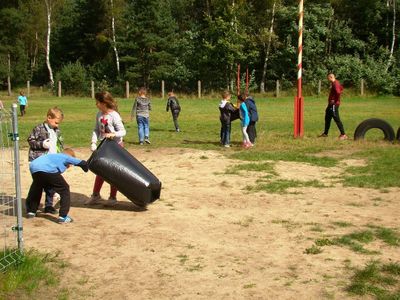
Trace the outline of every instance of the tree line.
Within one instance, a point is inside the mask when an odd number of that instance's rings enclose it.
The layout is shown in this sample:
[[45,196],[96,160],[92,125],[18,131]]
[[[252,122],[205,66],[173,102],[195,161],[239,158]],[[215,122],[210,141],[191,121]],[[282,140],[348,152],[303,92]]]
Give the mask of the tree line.
[[[56,81],[62,79],[64,92],[74,94],[87,94],[91,80],[97,82],[99,90],[106,88],[117,94],[124,94],[124,81],[129,81],[133,87],[144,86],[158,91],[162,79],[167,83],[167,88],[189,93],[197,91],[197,81],[201,80],[204,91],[226,89],[235,90],[237,65],[241,66],[243,80],[245,69],[249,70],[250,90],[261,92],[274,90],[276,80],[280,81],[283,90],[295,87],[296,77],[298,26],[298,0],[48,0],[9,0],[0,2],[0,76],[3,89],[8,85],[20,86],[29,80],[34,85],[47,85],[54,88]],[[396,19],[397,0],[368,0],[358,1],[336,0],[304,0],[303,81],[306,90],[316,90],[319,80],[325,79],[328,72],[334,72],[346,87],[358,86],[363,78],[368,89],[380,93],[400,95],[400,72],[398,39],[399,23]]]

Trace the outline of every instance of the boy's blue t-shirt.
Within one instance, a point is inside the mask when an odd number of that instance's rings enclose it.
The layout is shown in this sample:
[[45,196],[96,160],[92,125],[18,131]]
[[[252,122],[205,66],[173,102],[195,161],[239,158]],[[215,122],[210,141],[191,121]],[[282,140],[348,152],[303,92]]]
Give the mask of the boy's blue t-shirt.
[[78,165],[82,160],[70,156],[63,153],[57,153],[55,154],[51,154],[43,155],[37,158],[30,163],[30,171],[32,175],[37,172],[54,173],[61,173],[65,172],[69,164]]
[[27,104],[27,100],[26,96],[21,96],[21,94],[18,98],[19,104],[21,105],[25,105]]

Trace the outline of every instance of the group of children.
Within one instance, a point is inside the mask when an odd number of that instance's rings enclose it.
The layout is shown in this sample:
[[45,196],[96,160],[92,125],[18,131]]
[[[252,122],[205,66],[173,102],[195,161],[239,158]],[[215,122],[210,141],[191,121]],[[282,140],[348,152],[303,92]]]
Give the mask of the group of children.
[[[72,165],[79,166],[87,173],[88,169],[87,161],[77,159],[72,149],[64,149],[63,141],[59,127],[64,117],[62,110],[57,107],[53,107],[47,111],[46,121],[34,127],[28,138],[30,170],[33,180],[26,201],[27,218],[35,218],[43,190],[46,195],[44,213],[59,214],[58,223],[69,223],[74,220],[68,215],[70,205],[70,194],[68,185],[61,174]],[[98,142],[105,138],[113,139],[123,148],[123,141],[126,131],[115,100],[109,92],[100,92],[95,94],[96,106],[99,110],[96,116],[96,120],[91,140],[91,151],[96,151]],[[138,125],[139,145],[145,143],[150,144],[149,135],[149,112],[152,107],[145,88],[141,88],[133,104],[131,115],[132,120],[135,116]],[[178,117],[181,109],[178,100],[173,92],[169,92],[166,111],[171,110],[175,128],[179,133]],[[101,176],[96,176],[91,197],[86,201],[86,205],[97,204],[101,199],[100,193],[104,180]],[[110,185],[110,194],[105,206],[114,206],[117,202],[116,196],[117,188]],[[56,209],[52,204],[60,199],[60,211]]]
[[221,126],[220,137],[220,141],[222,146],[229,148],[230,146],[231,122],[239,118],[240,117],[243,140],[243,147],[247,149],[254,146],[257,134],[256,133],[256,123],[258,120],[258,114],[255,100],[250,96],[245,97],[242,95],[238,95],[237,104],[236,106],[231,103],[231,95],[229,91],[224,91],[222,94],[222,99],[219,105]]

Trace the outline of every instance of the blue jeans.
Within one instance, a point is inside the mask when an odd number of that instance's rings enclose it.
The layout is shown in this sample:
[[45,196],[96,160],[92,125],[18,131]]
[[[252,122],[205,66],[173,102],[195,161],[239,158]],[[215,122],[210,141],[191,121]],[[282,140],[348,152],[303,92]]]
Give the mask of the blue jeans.
[[231,123],[221,123],[221,141],[222,145],[229,145],[230,143]]
[[136,121],[137,119],[138,128],[139,142],[143,142],[145,138],[149,138],[149,117],[137,116]]

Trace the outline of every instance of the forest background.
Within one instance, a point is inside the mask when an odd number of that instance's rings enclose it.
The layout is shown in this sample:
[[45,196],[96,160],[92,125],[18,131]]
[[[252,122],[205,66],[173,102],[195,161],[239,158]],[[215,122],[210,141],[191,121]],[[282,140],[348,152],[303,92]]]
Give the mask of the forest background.
[[[285,0],[109,0],[8,0],[0,2],[0,88],[4,90],[7,86],[22,87],[29,81],[34,85],[55,89],[57,80],[62,80],[64,94],[88,95],[92,79],[96,84],[96,89],[107,89],[118,95],[123,95],[125,81],[129,81],[133,88],[145,86],[152,90],[158,90],[163,79],[166,83],[166,88],[185,93],[195,93],[200,79],[205,93],[228,88],[234,91],[238,63],[242,66],[242,74],[247,67],[250,74],[250,91],[265,93],[274,89],[276,80],[280,80],[282,89],[289,90],[295,87],[296,77],[298,26],[298,1]],[[335,0],[305,0],[304,30],[303,73],[304,92],[310,94],[317,91],[318,81],[326,79],[327,72],[334,72],[346,88],[357,87],[363,78],[368,89],[374,93],[400,95],[400,53],[398,45],[399,24],[396,20],[397,0],[367,0],[357,1]]]

